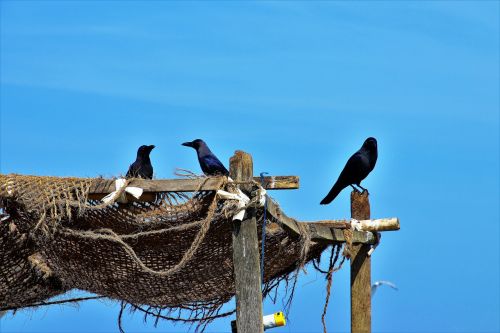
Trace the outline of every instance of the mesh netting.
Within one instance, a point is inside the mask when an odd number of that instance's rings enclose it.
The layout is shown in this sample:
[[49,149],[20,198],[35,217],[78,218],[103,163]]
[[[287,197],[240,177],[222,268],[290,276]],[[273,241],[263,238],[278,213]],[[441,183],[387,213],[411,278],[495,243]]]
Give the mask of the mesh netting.
[[[89,200],[89,190],[99,179],[44,177],[13,175],[0,175],[0,198],[4,213],[8,215],[0,224],[0,307],[21,308],[76,288],[149,309],[195,309],[195,320],[207,320],[235,295],[232,250],[232,217],[237,210],[236,202],[229,200],[219,200],[214,191],[199,191],[190,196],[179,193],[157,193],[153,201],[103,204],[100,200]],[[290,234],[283,229],[279,222],[268,215],[266,233],[264,290],[266,295],[305,263],[320,256],[327,245],[311,242],[307,228],[302,228],[301,235]],[[258,229],[261,236],[263,208],[258,208],[257,213]],[[223,183],[222,187],[229,192],[233,190],[234,184]]]

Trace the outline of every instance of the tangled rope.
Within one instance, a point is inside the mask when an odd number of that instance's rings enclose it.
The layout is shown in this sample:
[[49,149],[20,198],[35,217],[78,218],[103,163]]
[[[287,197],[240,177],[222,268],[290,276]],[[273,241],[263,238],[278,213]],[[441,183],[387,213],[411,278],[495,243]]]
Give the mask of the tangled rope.
[[[85,290],[101,296],[120,300],[131,308],[158,319],[165,319],[193,323],[201,330],[212,320],[234,312],[221,313],[221,309],[234,295],[233,262],[231,244],[232,218],[238,213],[251,207],[256,208],[257,224],[266,232],[267,228],[263,226],[263,200],[266,196],[261,184],[253,180],[238,182],[221,181],[220,189],[239,195],[236,185],[252,185],[244,205],[240,205],[240,199],[222,199],[212,191],[201,191],[205,181],[191,197],[181,193],[158,193],[153,201],[133,201],[125,203],[117,201],[131,182],[127,180],[112,196],[111,200],[105,203],[88,198],[91,187],[101,180],[91,179],[0,175],[0,199],[9,217],[8,223],[0,223],[0,264],[7,278],[0,278],[0,297],[11,310],[40,304],[51,298],[73,288]],[[284,307],[288,314],[299,273],[311,259],[319,256],[328,245],[311,241],[311,229],[307,223],[298,223],[299,235],[288,233],[277,217],[269,215],[265,251],[263,296],[276,300],[277,290],[281,283],[285,284]],[[26,259],[36,253],[40,255],[36,257],[39,267],[48,267],[51,272],[50,276],[37,273]],[[175,310],[183,310],[184,316],[171,315]],[[61,283],[54,284],[48,279],[57,279]]]

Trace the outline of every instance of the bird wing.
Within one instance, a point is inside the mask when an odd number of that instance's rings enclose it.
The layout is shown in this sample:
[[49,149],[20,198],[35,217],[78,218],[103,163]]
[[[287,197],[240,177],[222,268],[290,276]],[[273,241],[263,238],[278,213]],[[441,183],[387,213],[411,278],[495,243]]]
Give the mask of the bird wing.
[[[205,162],[201,164],[202,168],[203,171],[208,174],[213,174],[220,173],[228,176],[229,172],[216,156],[212,155],[208,155],[203,157],[203,162]],[[206,169],[203,168],[205,167]]]
[[355,184],[359,182],[367,176],[369,172],[369,166],[368,159],[362,152],[358,151],[350,157],[340,175],[339,176],[338,181],[346,186],[351,184]]
[[393,283],[389,281],[384,281],[383,280],[375,282],[375,284],[380,285],[386,285],[396,290],[398,290],[397,286]]
[[[323,199],[323,200],[319,203],[323,205],[328,204],[333,201],[342,190],[346,187],[352,184],[356,184],[360,181],[359,174],[364,172],[363,166],[365,163],[363,159],[363,155],[358,151],[353,155],[349,158],[346,164],[340,174],[337,180],[327,195]],[[366,178],[367,172],[365,176]]]
[[371,289],[371,296],[373,297],[376,292],[378,287],[382,285],[386,285],[394,289],[394,290],[398,290],[397,286],[394,283],[387,281],[380,280],[382,281],[377,281],[372,284]]
[[126,175],[126,178],[132,178],[137,176],[138,168],[136,165],[136,162],[135,162],[130,165]]

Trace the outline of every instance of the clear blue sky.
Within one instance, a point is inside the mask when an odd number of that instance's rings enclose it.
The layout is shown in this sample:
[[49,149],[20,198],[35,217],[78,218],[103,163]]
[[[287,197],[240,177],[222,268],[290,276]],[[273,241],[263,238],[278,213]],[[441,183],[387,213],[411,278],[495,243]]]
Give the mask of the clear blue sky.
[[[239,148],[253,154],[256,173],[266,171],[275,175],[300,175],[301,190],[272,193],[288,214],[304,221],[349,217],[349,190],[344,191],[331,206],[319,206],[347,159],[369,135],[379,139],[379,161],[374,171],[363,183],[371,192],[372,217],[400,217],[402,230],[385,234],[373,257],[373,280],[391,280],[400,290],[380,289],[373,301],[373,332],[499,332],[499,1],[284,2],[152,2],[1,1],[1,126],[1,172],[61,176],[114,176],[125,172],[140,144],[156,144],[152,156],[157,178],[172,178],[175,166],[200,172],[193,152],[179,143],[203,137],[224,162]],[[111,302],[89,302],[77,307],[59,307],[21,312],[1,318],[0,332],[115,332],[118,307]],[[308,275],[301,277],[287,327],[274,332],[321,332],[321,312],[324,301],[325,280],[311,268]],[[327,324],[331,332],[343,332],[349,329],[349,271],[347,266],[335,276]],[[161,322],[157,330],[138,316],[126,316],[125,327],[128,332],[186,332],[188,327]],[[229,332],[229,320],[219,320],[207,332]],[[280,309],[279,305],[265,303],[266,314]]]

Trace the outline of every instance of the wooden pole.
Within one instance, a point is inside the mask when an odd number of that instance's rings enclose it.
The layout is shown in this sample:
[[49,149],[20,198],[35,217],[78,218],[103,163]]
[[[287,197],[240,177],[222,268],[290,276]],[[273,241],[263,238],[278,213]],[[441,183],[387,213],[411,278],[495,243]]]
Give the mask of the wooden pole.
[[[261,284],[261,277],[259,261],[259,254],[256,215],[254,208],[248,208],[243,221],[235,220],[233,226],[233,257],[236,297],[237,321],[237,333],[263,333],[263,318]],[[242,151],[236,151],[234,156],[230,160],[230,177],[236,181],[247,181],[252,180],[253,174],[253,164],[252,157],[248,154]],[[247,185],[239,185],[243,192],[249,193],[251,186]]]
[[[371,245],[363,244],[353,245],[350,262],[351,262],[351,269],[350,273],[351,279],[351,333],[371,333],[371,258],[367,255]],[[370,219],[370,206],[367,192],[361,193],[354,191],[351,194],[351,217],[358,220],[366,220]]]

